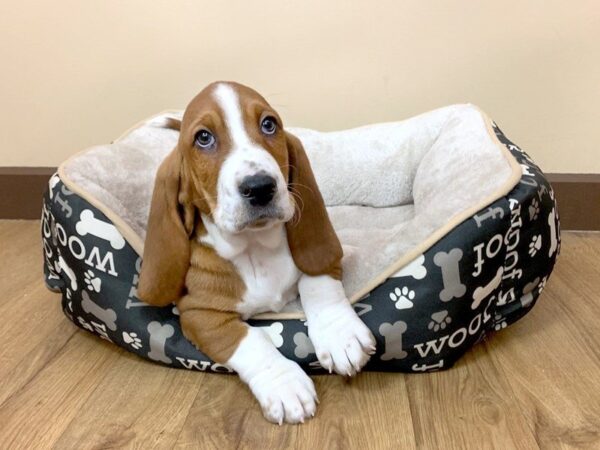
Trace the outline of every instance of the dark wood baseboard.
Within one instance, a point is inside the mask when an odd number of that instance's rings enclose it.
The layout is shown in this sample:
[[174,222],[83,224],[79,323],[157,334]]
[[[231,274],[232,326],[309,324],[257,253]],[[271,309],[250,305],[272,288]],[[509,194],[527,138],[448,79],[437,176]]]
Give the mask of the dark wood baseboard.
[[[600,230],[600,174],[573,174],[556,173],[546,175],[554,188],[559,208],[562,230]],[[57,168],[43,167],[0,167],[0,219],[39,219],[41,212],[42,195],[46,189],[49,178]]]
[[43,195],[48,185],[48,181],[50,177],[56,170],[56,168],[44,167],[0,167],[0,219],[39,219],[41,215],[42,201]]
[[560,216],[561,228],[564,230],[591,230],[596,231],[600,230],[600,174],[571,174],[555,173],[546,175],[551,184],[556,196]]

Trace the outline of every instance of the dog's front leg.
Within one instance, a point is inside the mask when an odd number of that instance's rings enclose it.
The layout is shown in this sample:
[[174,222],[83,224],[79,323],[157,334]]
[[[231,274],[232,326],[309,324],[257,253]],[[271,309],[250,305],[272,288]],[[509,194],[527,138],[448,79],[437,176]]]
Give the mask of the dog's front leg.
[[191,309],[183,308],[180,318],[184,335],[212,359],[231,367],[249,387],[261,406],[264,415],[267,420],[277,423],[299,423],[315,415],[317,398],[315,389],[312,381],[298,364],[284,357],[276,348],[266,333],[259,328],[249,326],[241,320],[236,313],[202,309]]
[[355,375],[368,361],[370,357],[375,351],[375,340],[371,332],[358,316],[347,299],[341,282],[327,275],[317,276],[310,276],[303,274],[299,281],[299,291],[303,308],[307,319],[308,333],[320,363],[325,369],[349,376]]

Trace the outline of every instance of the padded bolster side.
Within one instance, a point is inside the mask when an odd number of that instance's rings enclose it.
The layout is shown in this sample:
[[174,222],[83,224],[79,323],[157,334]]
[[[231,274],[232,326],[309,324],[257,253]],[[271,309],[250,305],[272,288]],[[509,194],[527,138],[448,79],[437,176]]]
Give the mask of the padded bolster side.
[[414,178],[422,158],[434,143],[444,124],[456,106],[450,106],[426,113],[404,121],[376,124],[348,130],[324,133],[300,128],[289,128],[303,143],[327,206],[352,205],[360,205],[378,207],[397,206],[412,203],[412,191]]
[[[490,136],[483,118],[478,110],[471,105],[460,105],[455,108],[432,147],[424,156],[416,172],[413,188],[413,194],[416,214],[451,214],[461,211],[461,205],[477,204],[498,190],[512,174],[510,165],[500,147]],[[451,219],[446,215],[446,220]]]

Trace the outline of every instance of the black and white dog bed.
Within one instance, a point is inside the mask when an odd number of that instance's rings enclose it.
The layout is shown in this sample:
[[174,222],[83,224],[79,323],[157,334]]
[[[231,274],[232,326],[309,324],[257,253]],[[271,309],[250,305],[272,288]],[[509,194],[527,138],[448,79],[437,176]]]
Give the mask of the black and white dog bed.
[[[344,287],[355,309],[377,338],[377,351],[365,369],[370,370],[424,372],[448,368],[474,344],[492,330],[500,330],[530,311],[546,284],[560,249],[559,221],[553,191],[538,166],[514,144],[478,109],[471,105],[454,105],[399,122],[372,125],[346,131],[325,133],[304,129],[288,129],[302,140],[344,250]],[[206,371],[229,372],[229,368],[211,361],[182,336],[176,307],[157,308],[144,304],[135,296],[146,224],[156,168],[177,142],[177,132],[161,126],[167,117],[179,113],[164,113],[139,124],[113,143],[88,149],[65,162],[50,180],[43,207],[42,224],[46,284],[62,294],[62,307],[67,317],[78,326],[143,357],[175,367]],[[281,313],[259,315],[251,320],[252,325],[264,327],[279,350],[311,372],[321,370],[309,338],[298,301]]]

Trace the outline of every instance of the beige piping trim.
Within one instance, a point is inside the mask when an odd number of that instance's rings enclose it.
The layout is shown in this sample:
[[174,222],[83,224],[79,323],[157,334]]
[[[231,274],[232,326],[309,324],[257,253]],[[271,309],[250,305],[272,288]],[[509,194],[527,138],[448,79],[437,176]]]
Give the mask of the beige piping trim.
[[[478,107],[476,108],[483,118],[492,141],[497,145],[507,161],[512,171],[511,175],[499,189],[476,205],[456,214],[442,227],[434,231],[431,235],[400,258],[367,283],[348,299],[353,304],[421,254],[426,251],[458,225],[498,199],[508,194],[519,181],[522,175],[521,167],[505,145],[500,142],[493,130],[491,119]],[[64,169],[67,164],[83,153],[89,150],[89,148],[70,157],[58,167],[58,173],[62,181],[68,189],[80,196],[106,215],[120,231],[124,238],[139,255],[143,255],[144,244],[142,240],[125,221],[107,206],[70,180],[66,175]],[[302,312],[290,312],[288,313],[263,313],[253,317],[252,319],[263,320],[277,320],[306,319]],[[133,131],[162,115],[175,113],[177,110],[166,110],[138,123],[129,129],[113,142],[118,142]]]

